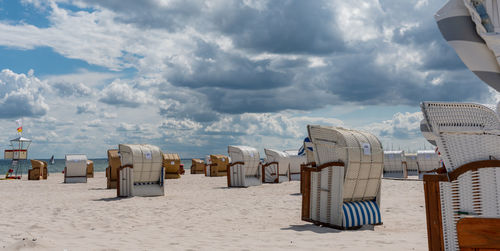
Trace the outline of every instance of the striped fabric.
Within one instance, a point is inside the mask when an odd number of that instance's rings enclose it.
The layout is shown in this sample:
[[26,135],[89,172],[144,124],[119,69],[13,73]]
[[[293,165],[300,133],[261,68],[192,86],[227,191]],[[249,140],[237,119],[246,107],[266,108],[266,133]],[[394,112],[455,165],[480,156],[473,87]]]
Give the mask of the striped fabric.
[[[306,155],[304,145],[308,145],[311,144],[311,139],[310,141],[309,137],[307,137],[304,139],[304,143],[300,148],[298,152],[298,155],[301,156]],[[313,148],[309,146],[307,146],[307,148],[309,151],[313,151]]]
[[356,201],[354,202],[344,202],[342,207],[343,211],[343,227],[348,228],[358,226],[373,224],[377,224],[381,223],[381,216],[379,208],[375,201]]
[[463,0],[450,0],[446,5],[437,12],[435,16],[439,29],[446,40],[454,49],[465,65],[478,77],[483,81],[498,91],[500,91],[500,68],[495,55],[480,35],[478,35],[475,24],[468,9],[465,5]]

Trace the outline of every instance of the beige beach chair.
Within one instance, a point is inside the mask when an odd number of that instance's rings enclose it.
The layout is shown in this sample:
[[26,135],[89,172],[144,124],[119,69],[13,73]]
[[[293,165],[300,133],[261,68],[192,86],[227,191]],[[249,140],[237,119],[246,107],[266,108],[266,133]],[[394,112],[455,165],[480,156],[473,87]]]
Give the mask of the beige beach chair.
[[118,149],[111,149],[107,151],[108,159],[108,167],[106,168],[107,188],[110,189],[117,189],[118,173],[119,169],[121,165],[121,162],[120,157],[118,153]]
[[289,166],[288,171],[288,175],[289,181],[300,181],[300,166],[307,163],[307,158],[306,154],[302,155],[298,155],[298,151],[296,150],[285,150],[284,152],[288,154]]
[[222,155],[210,155],[210,161],[208,165],[207,164],[208,176],[212,177],[227,176],[227,168],[229,164],[229,160],[228,156]]
[[87,178],[93,178],[94,176],[94,162],[91,160],[87,160]]
[[67,154],[65,157],[64,179],[64,183],[87,183],[87,159],[86,155],[82,154]]
[[191,172],[191,174],[205,174],[205,164],[203,160],[199,159],[192,159]]
[[28,170],[28,180],[34,180],[47,179],[48,173],[47,166],[47,162],[38,160],[31,159],[33,160],[30,160],[32,168],[33,169]]
[[303,189],[302,206],[302,220],[325,226],[341,229],[347,229],[358,228],[364,225],[374,225],[382,223],[380,211],[380,196],[381,178],[383,170],[383,151],[381,143],[376,137],[369,133],[346,129],[338,127],[331,127],[315,125],[307,125],[309,137],[312,143],[315,163],[311,163],[302,166],[301,180]]
[[392,178],[399,178],[406,179],[408,175],[407,168],[407,164],[404,151],[398,150],[396,151],[384,151],[384,162],[383,177]]
[[142,144],[119,144],[119,152],[122,165],[119,170],[119,174],[117,186],[117,194],[119,197],[142,196],[164,196],[164,183],[163,154],[157,146]]
[[232,161],[229,165],[227,177],[228,181],[228,187],[246,187],[260,185],[262,184],[262,177],[260,165],[260,155],[256,148],[245,146],[228,146],[228,154]]
[[165,179],[176,179],[181,178],[181,174],[180,166],[181,162],[180,158],[178,154],[172,153],[169,154],[165,153],[162,157],[163,157],[162,161],[163,167],[165,171]]
[[[500,218],[500,159],[500,120],[497,113],[483,105],[466,103],[423,102],[421,106],[424,117],[429,127],[429,131],[434,135],[447,172],[443,174],[427,174],[423,176],[427,218],[428,242],[430,250],[459,250],[459,243],[463,242],[457,230],[457,223],[469,218],[485,219],[490,218],[496,219]],[[486,248],[494,246],[500,247],[500,239],[497,232],[487,235],[495,242]]]

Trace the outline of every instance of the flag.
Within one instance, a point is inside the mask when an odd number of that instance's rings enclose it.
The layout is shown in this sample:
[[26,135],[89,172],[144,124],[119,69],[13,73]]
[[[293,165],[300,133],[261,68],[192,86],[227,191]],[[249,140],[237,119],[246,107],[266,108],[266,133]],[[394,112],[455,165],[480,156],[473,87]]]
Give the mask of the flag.
[[17,121],[16,119],[17,127],[17,131],[18,133],[22,133],[23,129],[22,128],[22,120],[18,119]]

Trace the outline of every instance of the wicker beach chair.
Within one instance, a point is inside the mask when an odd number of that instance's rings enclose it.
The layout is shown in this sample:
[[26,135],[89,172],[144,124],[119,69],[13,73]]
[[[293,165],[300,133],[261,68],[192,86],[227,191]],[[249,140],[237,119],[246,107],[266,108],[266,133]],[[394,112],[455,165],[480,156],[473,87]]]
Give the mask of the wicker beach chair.
[[315,162],[302,166],[301,180],[303,189],[302,206],[302,220],[325,226],[341,229],[347,229],[358,228],[364,225],[370,225],[381,224],[380,203],[380,195],[381,179],[383,168],[383,150],[380,142],[373,134],[336,127],[330,127],[314,125],[308,125],[308,133],[312,143]]
[[417,152],[417,159],[418,169],[419,179],[422,179],[424,174],[432,172],[437,169],[440,168],[441,161],[437,151],[433,150],[420,150],[418,151]]
[[285,150],[284,152],[288,154],[289,165],[288,172],[289,181],[295,180],[296,181],[300,181],[300,166],[307,163],[307,157],[305,153],[301,155],[299,155],[299,150]]
[[115,189],[117,188],[118,176],[118,172],[121,165],[121,162],[120,157],[118,153],[118,149],[111,149],[107,151],[108,159],[108,167],[106,168],[107,188],[108,189]]
[[121,197],[142,196],[164,196],[164,183],[163,154],[157,146],[150,145],[128,144],[119,144],[119,151],[122,165],[120,166],[117,187],[117,196]]
[[228,154],[232,161],[229,165],[227,172],[228,187],[244,187],[260,185],[262,184],[262,175],[260,165],[260,155],[256,148],[245,146],[228,146]]
[[31,159],[33,160],[30,160],[32,168],[33,169],[28,170],[28,180],[34,180],[47,179],[48,173],[47,166],[47,162],[38,160]]
[[208,171],[207,174],[212,177],[227,176],[227,168],[229,164],[229,160],[228,156],[222,155],[211,155],[209,156],[210,162],[207,166]]
[[417,153],[405,153],[406,169],[407,175],[410,176],[418,176],[418,168],[417,157]]
[[406,179],[408,175],[407,170],[407,165],[405,157],[404,151],[398,150],[396,151],[384,151],[384,162],[383,175],[384,177],[395,178],[401,178]]
[[[461,237],[458,225],[469,218],[481,219],[492,218],[484,222],[485,226],[498,221],[500,217],[500,159],[500,121],[497,113],[483,105],[468,103],[423,102],[421,107],[430,132],[435,135],[437,145],[446,168],[446,174],[427,174],[423,176],[426,208],[429,250],[458,250],[462,243],[469,243],[470,237]],[[497,227],[497,231],[487,235],[493,242],[482,248],[500,247],[500,240]],[[472,238],[484,238],[477,236]]]
[[290,162],[289,156],[286,152],[272,149],[263,149],[266,155],[265,162],[262,166],[262,172],[263,174],[262,179],[263,183],[278,183],[290,180],[288,174]]
[[199,159],[192,159],[191,171],[189,172],[192,174],[205,174],[205,164],[203,160]]
[[87,183],[87,159],[86,155],[82,154],[67,154],[65,157],[64,179],[64,183]]
[[91,160],[87,160],[87,178],[93,178],[94,176],[94,162]]
[[181,162],[180,158],[178,154],[172,153],[168,154],[166,153],[162,155],[162,164],[165,171],[165,179],[176,179],[181,178],[181,174],[180,166]]

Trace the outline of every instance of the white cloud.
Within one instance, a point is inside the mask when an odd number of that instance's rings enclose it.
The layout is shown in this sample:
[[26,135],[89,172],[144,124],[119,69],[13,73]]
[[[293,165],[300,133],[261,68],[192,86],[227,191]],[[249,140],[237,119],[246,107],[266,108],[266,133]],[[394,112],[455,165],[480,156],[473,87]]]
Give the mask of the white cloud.
[[149,99],[147,94],[143,91],[135,88],[131,86],[127,83],[121,80],[117,79],[101,91],[101,96],[99,101],[110,105],[127,107],[134,108],[138,107],[142,104],[147,103]]

